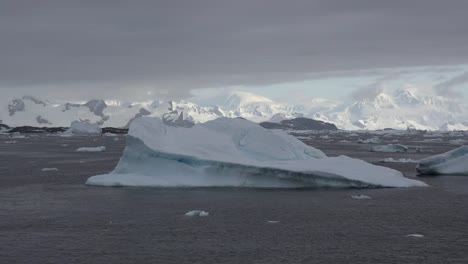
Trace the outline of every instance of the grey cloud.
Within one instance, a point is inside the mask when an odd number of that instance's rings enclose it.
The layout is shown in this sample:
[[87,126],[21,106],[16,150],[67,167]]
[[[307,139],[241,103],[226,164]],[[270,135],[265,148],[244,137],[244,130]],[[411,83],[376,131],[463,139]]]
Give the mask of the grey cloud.
[[456,76],[448,80],[442,82],[434,86],[434,89],[438,95],[450,97],[463,97],[463,93],[461,91],[462,88],[467,90],[466,85],[464,88],[463,85],[467,83],[468,83],[468,72],[464,73]]
[[376,82],[370,84],[363,87],[361,87],[354,91],[351,95],[353,99],[359,101],[372,100],[378,96],[378,95],[384,91],[384,87],[380,81],[376,81]]
[[438,0],[388,1],[362,0],[349,1],[333,0],[202,0],[198,1],[184,0],[136,0],[132,1],[104,0],[83,1],[61,0],[5,0],[0,2],[0,87],[11,90],[20,87],[58,87],[54,88],[37,88],[48,92],[56,89],[68,94],[81,94],[85,96],[99,88],[99,93],[126,96],[141,93],[143,97],[147,90],[179,97],[188,96],[193,88],[233,85],[253,85],[306,79],[314,72],[343,71],[402,66],[456,64],[468,62],[468,17],[466,13],[468,2],[464,0],[442,1]]

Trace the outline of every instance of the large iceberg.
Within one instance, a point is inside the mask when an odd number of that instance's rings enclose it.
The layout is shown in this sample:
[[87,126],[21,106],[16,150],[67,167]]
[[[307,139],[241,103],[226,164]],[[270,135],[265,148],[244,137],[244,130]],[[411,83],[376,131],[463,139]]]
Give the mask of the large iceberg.
[[437,155],[429,157],[425,159],[420,160],[416,167],[417,172],[421,174],[428,175],[468,175],[468,146],[465,145],[461,147],[442,154]]
[[166,187],[189,186],[203,187],[216,186],[257,187],[318,187],[341,188],[397,187],[426,186],[424,183],[406,178],[399,172],[391,169],[374,165],[344,156],[329,158],[322,152],[281,131],[268,130],[253,122],[238,118],[234,119],[222,118],[196,125],[190,128],[165,125],[162,120],[156,118],[142,117],[132,122],[127,139],[127,145],[117,167],[110,173],[89,178],[86,183],[90,185],[113,186],[162,186]]

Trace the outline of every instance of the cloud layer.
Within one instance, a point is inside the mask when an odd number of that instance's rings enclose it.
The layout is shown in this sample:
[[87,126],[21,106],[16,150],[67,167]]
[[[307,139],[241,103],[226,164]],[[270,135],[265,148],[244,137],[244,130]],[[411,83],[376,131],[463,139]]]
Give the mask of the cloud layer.
[[124,1],[96,0],[90,1],[52,0],[7,0],[0,3],[0,89],[17,89],[21,87],[50,87],[63,93],[76,94],[92,92],[125,96],[149,90],[172,96],[185,97],[192,88],[234,85],[249,85],[275,83],[306,79],[311,72],[337,71],[404,66],[455,64],[468,62],[468,17],[466,13],[468,2],[464,0],[441,1],[437,0],[389,1],[361,0],[350,1],[334,0],[208,0],[192,1],[188,0],[154,1],[146,0]]

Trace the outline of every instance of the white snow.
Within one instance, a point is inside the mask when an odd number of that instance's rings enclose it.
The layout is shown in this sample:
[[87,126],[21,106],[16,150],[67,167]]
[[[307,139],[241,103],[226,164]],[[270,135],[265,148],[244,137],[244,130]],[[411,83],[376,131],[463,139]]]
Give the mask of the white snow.
[[463,146],[458,148],[442,154],[437,155],[420,160],[416,167],[417,172],[421,174],[432,175],[468,175],[468,146]]
[[354,199],[360,200],[364,200],[373,199],[369,196],[365,195],[352,195],[351,197]]
[[408,148],[408,147],[405,146],[400,144],[387,144],[389,145],[385,145],[375,146],[371,148],[370,149],[371,152],[387,152],[391,153],[402,152],[407,152]]
[[404,158],[397,159],[391,158],[383,158],[385,159],[381,160],[382,162],[387,163],[417,163],[418,161],[416,160]]
[[77,149],[76,151],[79,152],[101,152],[106,150],[106,147],[104,146],[100,146],[98,147],[82,147]]
[[56,168],[45,168],[41,169],[41,171],[58,171],[58,169]]
[[319,150],[306,145],[297,139],[281,131],[267,130],[255,123],[242,119],[231,119],[223,118],[196,125],[190,128],[166,126],[160,119],[144,117],[132,122],[127,139],[127,145],[118,165],[110,174],[91,177],[87,180],[87,184],[109,186],[164,186],[168,187],[187,186],[226,186],[249,187],[333,187],[337,188],[354,187],[397,187],[426,186],[424,183],[406,178],[398,171],[374,165],[344,156],[329,158]]
[[70,125],[70,127],[68,131],[67,130],[67,134],[84,135],[92,135],[101,134],[101,129],[98,124],[94,124],[87,121],[73,121]]
[[202,217],[209,216],[209,213],[205,211],[201,210],[193,210],[191,211],[190,211],[186,213],[185,212],[185,216],[191,216],[189,217],[197,216]]

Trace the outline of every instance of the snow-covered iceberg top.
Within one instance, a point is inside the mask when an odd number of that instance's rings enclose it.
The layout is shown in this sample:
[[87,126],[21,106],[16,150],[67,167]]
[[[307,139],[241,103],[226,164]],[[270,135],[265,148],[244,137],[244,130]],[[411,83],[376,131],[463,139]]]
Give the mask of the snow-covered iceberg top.
[[442,154],[437,155],[433,156],[420,160],[416,167],[417,172],[421,174],[430,175],[468,175],[468,146],[465,145],[461,147]]
[[94,124],[87,121],[73,121],[70,125],[70,129],[66,131],[67,134],[86,135],[90,135],[101,134],[101,129],[98,124]]
[[306,145],[297,139],[281,131],[267,130],[255,123],[242,119],[233,119],[221,118],[188,128],[167,126],[160,119],[144,117],[132,122],[127,139],[127,146],[119,163],[111,174],[95,176],[88,179],[87,184],[93,185],[116,186],[221,186],[266,187],[336,187],[340,188],[353,187],[361,188],[368,187],[397,187],[426,186],[421,182],[405,178],[400,172],[388,168],[376,166],[362,161],[342,156],[329,159],[322,151]]

